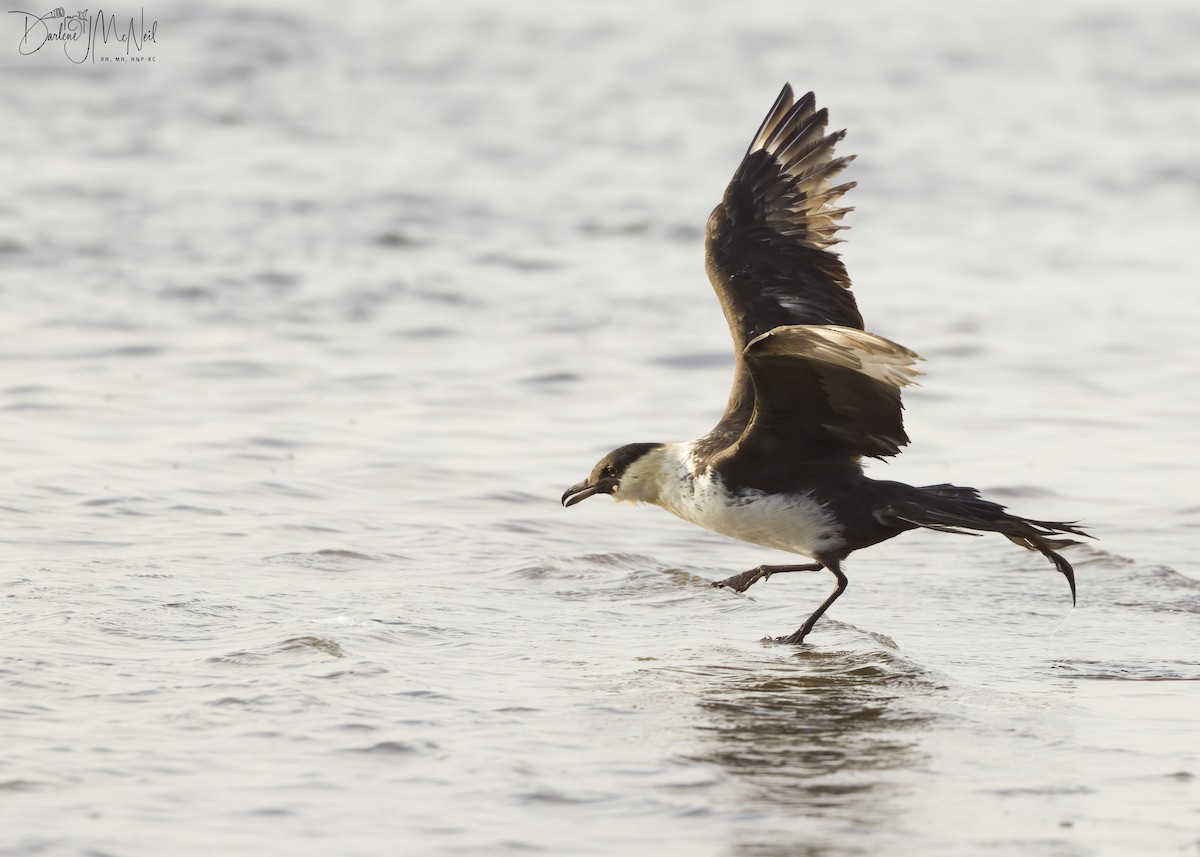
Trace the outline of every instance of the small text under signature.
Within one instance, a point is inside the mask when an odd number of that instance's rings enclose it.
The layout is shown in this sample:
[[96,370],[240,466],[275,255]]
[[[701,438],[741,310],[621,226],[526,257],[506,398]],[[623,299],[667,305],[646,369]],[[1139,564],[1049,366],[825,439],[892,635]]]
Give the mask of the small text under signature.
[[62,6],[43,15],[22,11],[10,11],[9,14],[22,16],[23,27],[18,47],[21,55],[31,55],[50,43],[60,42],[67,58],[78,65],[89,59],[96,61],[97,36],[105,46],[112,40],[117,47],[124,45],[126,58],[134,49],[141,55],[148,43],[156,45],[158,21],[154,19],[147,28],[143,6],[140,12],[140,20],[130,15],[127,28],[122,29],[115,13],[106,18],[103,9],[92,16],[87,8],[68,16]]

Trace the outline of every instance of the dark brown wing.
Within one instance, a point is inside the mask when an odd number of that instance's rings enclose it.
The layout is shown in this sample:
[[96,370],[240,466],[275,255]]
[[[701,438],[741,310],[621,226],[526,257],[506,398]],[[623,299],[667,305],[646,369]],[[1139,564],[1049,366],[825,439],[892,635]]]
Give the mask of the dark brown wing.
[[786,84],[752,141],[721,202],[709,217],[706,245],[708,274],[728,320],[738,357],[735,380],[725,414],[698,452],[711,455],[738,438],[748,423],[753,406],[753,388],[741,355],[751,341],[774,328],[787,325],[834,325],[861,329],[863,324],[842,261],[828,248],[837,242],[838,220],[851,209],[834,207],[839,197],[854,184],[831,185],[852,157],[833,158],[833,151],[844,130],[826,136],[827,110],[816,110],[812,92],[794,102],[791,86]]
[[908,441],[902,422],[901,388],[914,382],[918,356],[904,347],[859,329],[836,326],[783,326],[750,341],[741,357],[754,384],[754,412],[747,429],[728,453],[749,459],[794,464],[808,460],[827,461],[862,456],[882,457],[897,454]]

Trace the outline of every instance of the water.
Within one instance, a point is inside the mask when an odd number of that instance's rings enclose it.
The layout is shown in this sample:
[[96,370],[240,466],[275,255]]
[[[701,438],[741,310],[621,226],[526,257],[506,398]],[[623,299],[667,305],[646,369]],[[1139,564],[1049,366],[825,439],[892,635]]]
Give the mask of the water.
[[[1200,616],[1195,371],[1200,356],[1194,239],[1200,202],[1200,14],[1191,3],[1021,2],[1001,6],[633,3],[159,4],[155,64],[69,63],[57,48],[21,57],[14,15],[0,54],[0,243],[4,621],[0,629],[0,853],[8,855],[315,854],[1065,855],[1194,854],[1200,851]],[[657,510],[617,508],[600,499],[563,511],[557,496],[620,442],[692,438],[716,421],[729,383],[728,333],[701,270],[701,225],[781,83],[817,92],[857,155],[845,256],[870,327],[926,356],[924,386],[906,395],[912,448],[874,473],[906,481],[971,483],[1025,515],[1084,520],[1101,539],[1075,551],[1080,607],[1044,560],[1001,541],[914,533],[852,557],[848,591],[801,650],[757,642],[793,630],[831,588],[827,574],[782,576],[737,597],[707,583],[781,555],[699,532]]]

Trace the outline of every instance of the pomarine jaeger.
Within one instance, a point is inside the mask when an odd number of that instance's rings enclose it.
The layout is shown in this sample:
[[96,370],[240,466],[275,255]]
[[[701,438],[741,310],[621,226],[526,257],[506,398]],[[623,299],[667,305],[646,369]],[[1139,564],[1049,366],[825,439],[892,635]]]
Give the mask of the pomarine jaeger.
[[1060,535],[1088,536],[1075,522],[1051,522],[1017,517],[973,488],[944,484],[920,487],[866,477],[860,459],[894,456],[909,440],[902,423],[901,388],[913,382],[917,354],[865,330],[844,264],[831,249],[846,209],[837,203],[855,183],[832,184],[853,156],[833,156],[845,130],[826,135],[827,109],[817,109],[811,91],[797,101],[786,84],[758,131],[706,226],[706,268],[732,332],[736,357],[733,386],[720,422],[703,437],[683,443],[636,443],[618,447],[598,462],[588,477],[563,493],[562,504],[569,507],[595,494],[610,494],[618,502],[651,503],[699,526],[744,541],[807,556],[812,564],[763,565],[713,584],[742,592],[758,581],[782,572],[830,570],[837,580],[836,588],[795,633],[775,641],[799,645],[848,584],[840,564],[850,553],[917,528],[972,535],[993,532],[1047,557],[1068,580],[1074,605],[1076,589],[1073,567],[1057,550],[1080,542]]

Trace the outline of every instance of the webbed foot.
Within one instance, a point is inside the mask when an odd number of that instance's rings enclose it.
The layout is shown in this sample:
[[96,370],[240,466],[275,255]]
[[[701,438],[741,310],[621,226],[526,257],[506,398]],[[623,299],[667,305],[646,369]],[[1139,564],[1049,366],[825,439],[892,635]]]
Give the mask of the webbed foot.
[[715,588],[725,587],[733,590],[738,593],[743,593],[752,585],[759,580],[770,576],[770,571],[765,570],[769,567],[761,566],[754,569],[735,575],[723,580],[714,582],[710,585]]

